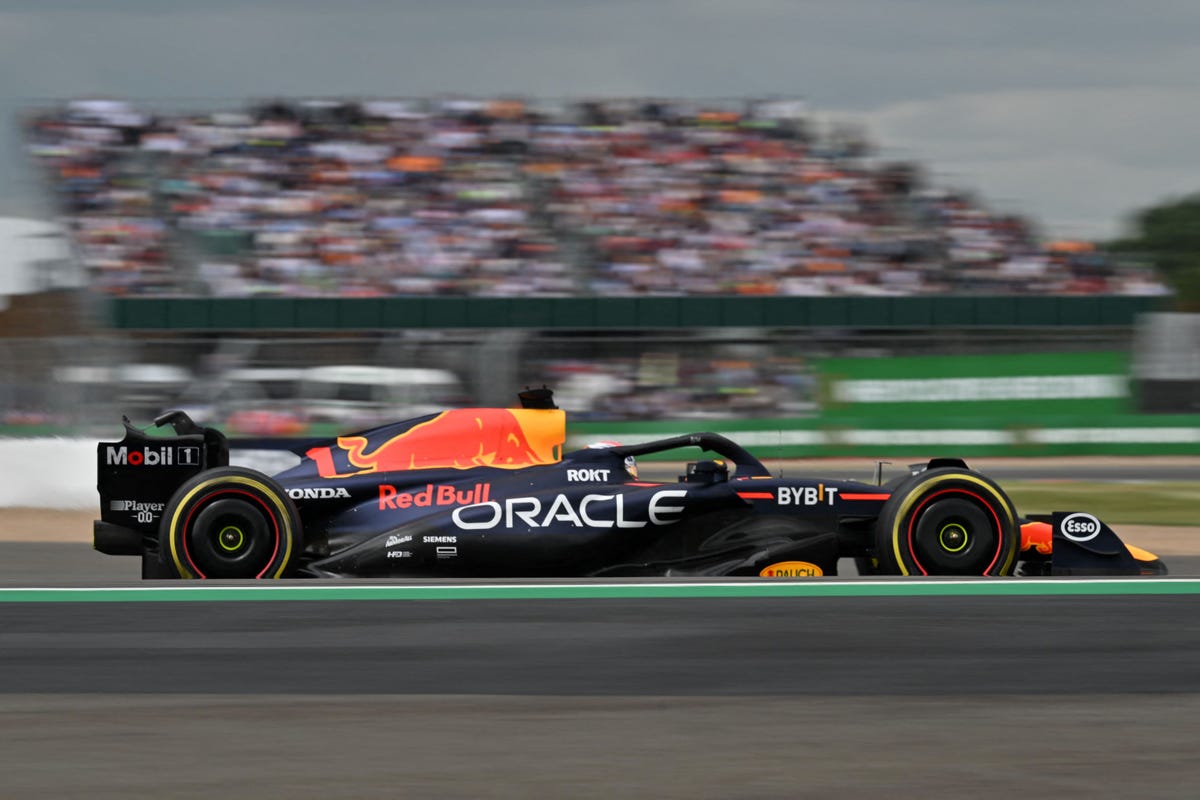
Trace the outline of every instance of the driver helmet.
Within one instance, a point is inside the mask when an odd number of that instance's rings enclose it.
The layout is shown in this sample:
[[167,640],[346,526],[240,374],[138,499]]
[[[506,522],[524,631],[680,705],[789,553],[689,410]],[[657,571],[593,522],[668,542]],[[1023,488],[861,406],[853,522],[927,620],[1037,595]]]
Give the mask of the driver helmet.
[[[638,477],[638,471],[636,458],[632,455],[626,455],[624,459],[624,469],[629,477],[636,480]],[[592,449],[600,449],[620,446],[621,443],[617,441],[599,441],[587,444],[587,448]]]

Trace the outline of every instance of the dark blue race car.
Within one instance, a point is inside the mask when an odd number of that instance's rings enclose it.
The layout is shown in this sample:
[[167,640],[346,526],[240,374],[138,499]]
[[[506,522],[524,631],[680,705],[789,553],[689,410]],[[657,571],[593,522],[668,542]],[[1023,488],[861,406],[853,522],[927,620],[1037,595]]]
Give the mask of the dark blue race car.
[[[152,436],[127,422],[123,440],[99,443],[97,453],[101,514],[94,527],[95,549],[108,554],[139,556],[145,578],[271,579],[297,577],[751,576],[787,578],[835,575],[842,559],[853,559],[858,574],[987,576],[1069,574],[1164,574],[1157,556],[1123,543],[1102,521],[1083,511],[1022,518],[1000,486],[957,459],[936,458],[885,484],[813,476],[777,477],[745,449],[717,433],[695,433],[632,445],[593,446],[564,453],[565,418],[546,389],[522,392],[520,409],[454,409],[295,448],[301,463],[273,476],[229,464],[229,442],[217,429],[199,427],[180,411],[166,414],[155,425],[173,427],[174,436]],[[637,457],[688,450],[703,458],[688,462],[683,474],[669,482],[639,479]]]

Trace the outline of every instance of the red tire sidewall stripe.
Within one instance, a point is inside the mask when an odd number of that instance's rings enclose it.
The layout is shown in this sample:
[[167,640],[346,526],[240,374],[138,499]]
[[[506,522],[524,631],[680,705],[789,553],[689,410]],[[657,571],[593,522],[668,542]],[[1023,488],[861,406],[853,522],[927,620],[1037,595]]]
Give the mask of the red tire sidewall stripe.
[[278,519],[264,500],[256,494],[240,489],[227,488],[217,490],[202,496],[193,503],[184,521],[182,541],[185,560],[200,579],[208,578],[198,567],[190,554],[188,543],[190,526],[193,515],[203,506],[215,498],[225,495],[233,494],[248,498],[262,507],[271,521],[275,534],[274,549],[272,555],[264,569],[255,577],[260,580],[270,568],[278,554],[281,541],[281,535]]
[[995,523],[995,530],[997,538],[996,551],[991,562],[984,570],[985,575],[996,565],[1003,551],[1003,530],[997,512],[985,498],[971,490],[959,488],[947,488],[931,494],[920,503],[911,515],[907,533],[908,553],[923,576],[929,574],[917,558],[913,542],[915,523],[922,509],[937,497],[947,494],[963,494],[974,499],[984,506],[991,515]]

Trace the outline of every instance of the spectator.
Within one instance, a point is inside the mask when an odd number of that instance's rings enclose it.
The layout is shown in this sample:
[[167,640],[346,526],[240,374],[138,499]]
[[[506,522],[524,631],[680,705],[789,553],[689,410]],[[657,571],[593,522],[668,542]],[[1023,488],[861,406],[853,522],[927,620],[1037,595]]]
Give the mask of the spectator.
[[787,103],[698,104],[680,101],[604,101],[545,111],[511,100],[269,103],[242,113],[149,115],[120,102],[80,101],[31,117],[26,124],[31,151],[43,169],[97,290],[114,294],[349,296],[410,295],[528,296],[611,295],[913,294],[955,292],[1164,292],[1154,279],[1120,272],[1087,248],[1047,249],[1020,218],[993,215],[962,194],[926,189],[913,165],[876,164],[862,134],[842,127],[823,139],[810,133],[801,107]]

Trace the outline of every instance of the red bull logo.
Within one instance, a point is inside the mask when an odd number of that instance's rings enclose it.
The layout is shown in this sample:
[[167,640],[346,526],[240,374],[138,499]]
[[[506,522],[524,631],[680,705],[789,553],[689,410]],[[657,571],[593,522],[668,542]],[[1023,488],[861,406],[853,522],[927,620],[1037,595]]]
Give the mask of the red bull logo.
[[1043,522],[1031,522],[1021,525],[1021,552],[1034,551],[1043,555],[1051,555],[1053,550],[1053,528],[1050,524]]
[[565,414],[559,410],[523,409],[456,409],[445,412],[381,442],[373,442],[362,436],[339,437],[336,447],[312,448],[305,454],[317,464],[319,475],[328,478],[345,477],[367,473],[445,468],[464,469],[483,466],[511,469],[558,462],[565,439]]
[[471,505],[486,502],[490,499],[490,484],[482,483],[465,489],[449,484],[437,485],[428,483],[423,489],[416,491],[400,492],[396,487],[388,484],[380,484],[379,489],[378,509],[383,510],[400,510],[415,507],[420,508],[436,506],[460,505]]

